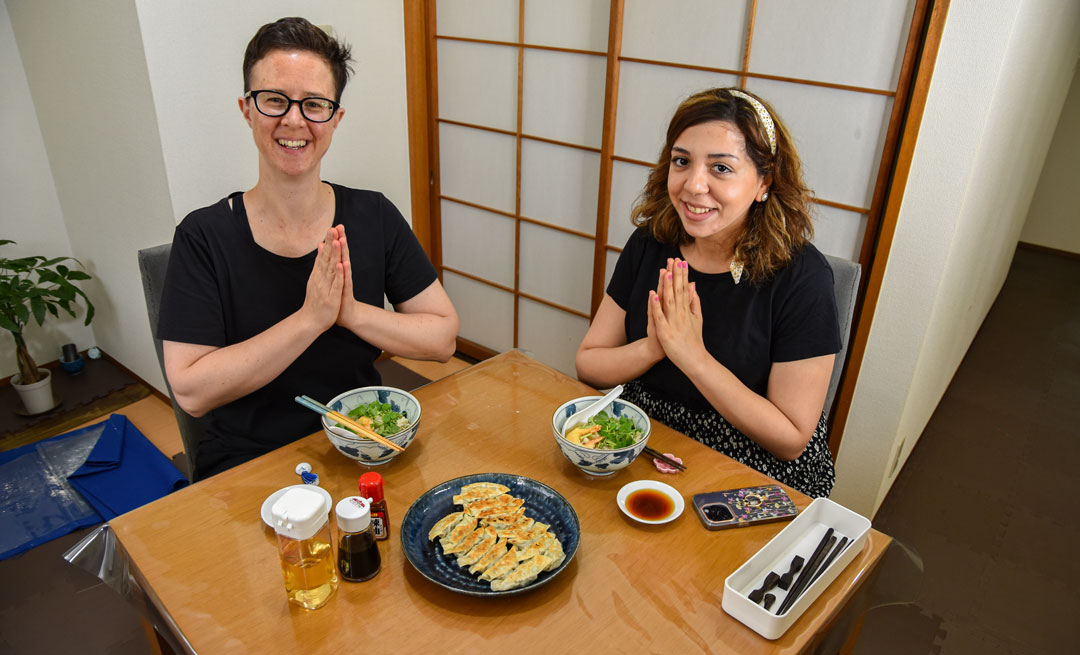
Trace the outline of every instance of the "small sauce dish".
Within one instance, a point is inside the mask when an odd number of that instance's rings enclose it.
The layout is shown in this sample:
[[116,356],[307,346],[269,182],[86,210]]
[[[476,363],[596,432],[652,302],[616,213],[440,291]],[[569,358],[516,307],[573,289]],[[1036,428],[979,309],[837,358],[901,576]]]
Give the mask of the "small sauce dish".
[[663,524],[672,521],[681,515],[685,507],[684,498],[676,489],[664,483],[651,480],[638,480],[625,485],[618,491],[617,502],[620,510],[633,520],[647,524]]

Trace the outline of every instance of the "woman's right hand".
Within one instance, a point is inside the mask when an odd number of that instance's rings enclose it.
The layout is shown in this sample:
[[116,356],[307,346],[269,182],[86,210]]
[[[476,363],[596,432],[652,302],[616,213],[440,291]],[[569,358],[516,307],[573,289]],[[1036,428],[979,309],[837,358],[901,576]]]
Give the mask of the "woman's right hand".
[[[667,356],[657,334],[657,326],[652,310],[647,315],[647,321],[645,345],[646,351],[652,357],[658,361]],[[668,260],[669,268],[660,268],[656,292],[662,301],[663,298],[664,280],[670,267],[671,258]]]
[[319,245],[315,263],[307,283],[305,299],[301,312],[319,328],[320,332],[330,328],[337,320],[341,308],[344,284],[344,265],[342,259],[342,230],[336,226],[329,229],[324,240]]

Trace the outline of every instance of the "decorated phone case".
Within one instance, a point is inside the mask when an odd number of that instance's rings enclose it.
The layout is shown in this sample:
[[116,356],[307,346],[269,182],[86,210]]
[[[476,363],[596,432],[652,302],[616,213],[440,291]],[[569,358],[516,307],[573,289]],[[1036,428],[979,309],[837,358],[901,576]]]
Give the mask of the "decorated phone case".
[[694,495],[692,501],[696,512],[707,529],[716,530],[787,519],[796,515],[798,510],[794,503],[779,485],[765,485],[756,487],[743,488],[698,494]]

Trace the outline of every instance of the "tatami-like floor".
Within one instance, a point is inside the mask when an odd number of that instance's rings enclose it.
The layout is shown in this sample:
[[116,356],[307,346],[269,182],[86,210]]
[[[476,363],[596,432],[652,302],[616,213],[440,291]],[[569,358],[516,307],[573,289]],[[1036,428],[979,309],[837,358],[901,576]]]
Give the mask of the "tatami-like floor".
[[[933,654],[954,655],[1080,653],[1080,635],[1071,622],[1080,612],[1080,567],[1074,553],[1079,528],[1071,518],[1076,495],[1075,462],[1080,450],[1077,428],[1080,416],[1080,259],[1020,248],[1016,254],[1006,283],[917,445],[874,520],[875,527],[913,548],[922,557],[926,572],[916,582],[913,604],[876,609],[867,615],[854,655]],[[143,655],[150,652],[140,620],[119,596],[87,574],[59,561],[60,554],[80,537],[79,532],[0,563],[0,653]],[[179,438],[170,407],[153,396],[130,406],[123,412],[168,455],[179,452]],[[469,364],[459,361],[444,368],[424,363],[400,362],[432,380]]]

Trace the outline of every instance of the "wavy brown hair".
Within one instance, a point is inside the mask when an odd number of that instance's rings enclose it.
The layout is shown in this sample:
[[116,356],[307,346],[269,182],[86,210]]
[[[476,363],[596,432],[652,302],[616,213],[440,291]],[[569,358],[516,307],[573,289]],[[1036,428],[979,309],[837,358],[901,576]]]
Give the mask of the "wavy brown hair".
[[766,201],[752,203],[742,234],[737,236],[734,257],[742,262],[749,277],[755,283],[766,280],[785,265],[814,235],[809,211],[812,194],[803,181],[798,153],[787,129],[773,109],[759,97],[775,123],[776,153],[771,152],[767,134],[756,110],[747,100],[732,94],[725,88],[716,88],[694,94],[681,103],[670,121],[665,144],[641,194],[633,207],[631,219],[635,226],[647,226],[653,237],[662,243],[684,245],[694,241],[684,230],[676,209],[672,204],[667,188],[671,151],[676,140],[686,129],[699,124],[716,121],[733,124],[744,137],[747,154],[762,177],[772,176]]

